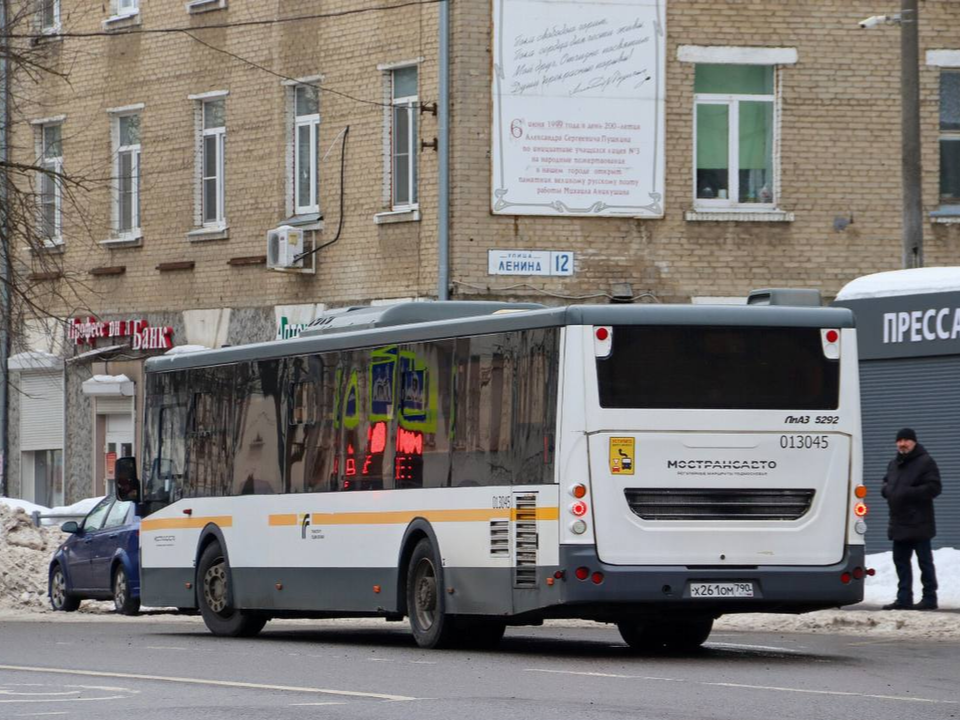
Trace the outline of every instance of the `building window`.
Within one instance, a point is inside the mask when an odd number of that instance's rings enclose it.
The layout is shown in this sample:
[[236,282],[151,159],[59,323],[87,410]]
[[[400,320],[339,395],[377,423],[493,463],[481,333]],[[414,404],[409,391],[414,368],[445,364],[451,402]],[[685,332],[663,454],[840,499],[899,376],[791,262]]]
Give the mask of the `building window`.
[[773,66],[716,64],[697,64],[695,71],[695,203],[698,208],[770,209],[776,207],[777,199],[774,172],[774,149],[777,143],[775,120],[775,72]]
[[62,171],[61,124],[44,124],[39,127],[41,150],[40,154],[39,191],[39,234],[47,245],[61,244],[62,186],[60,178]]
[[392,189],[392,205],[395,210],[416,207],[418,202],[417,180],[418,176],[417,158],[418,84],[418,68],[414,66],[391,70],[392,97],[392,161],[391,165]]
[[319,102],[319,88],[308,85],[297,85],[293,87],[294,121],[294,187],[295,211],[297,215],[319,212]]
[[118,236],[138,236],[140,232],[140,156],[141,152],[140,139],[140,114],[131,114],[114,117],[116,150],[114,191],[116,211],[115,231]]
[[225,99],[220,98],[203,101],[201,105],[202,124],[201,137],[201,218],[203,226],[221,226],[225,223],[224,200]]
[[960,70],[945,71],[941,72],[940,81],[940,203],[946,205],[960,205]]
[[40,0],[38,13],[41,32],[45,34],[51,34],[58,33],[60,29],[60,5],[59,0]]
[[139,0],[115,0],[115,15],[122,16],[132,15],[138,13],[139,9]]

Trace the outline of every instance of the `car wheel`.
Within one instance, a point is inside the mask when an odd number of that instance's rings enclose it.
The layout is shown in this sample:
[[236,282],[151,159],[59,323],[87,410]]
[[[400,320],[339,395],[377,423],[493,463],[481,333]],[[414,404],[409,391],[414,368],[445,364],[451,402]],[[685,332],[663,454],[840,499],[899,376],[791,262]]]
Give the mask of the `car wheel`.
[[118,613],[125,615],[135,615],[139,612],[140,606],[140,599],[132,597],[131,590],[127,574],[122,565],[117,567],[114,572],[113,579],[113,596],[115,608]]
[[197,573],[198,597],[200,612],[207,627],[214,635],[234,637],[250,637],[260,632],[268,620],[268,616],[237,609],[233,606],[233,598],[230,569],[227,561],[218,543],[212,543],[206,547],[201,555]]
[[442,566],[431,542],[427,539],[422,539],[415,547],[408,566],[406,587],[407,605],[412,633],[418,645],[424,648],[444,648],[456,646],[460,638],[455,619],[445,612],[444,603]]
[[61,566],[57,565],[53,570],[50,581],[50,597],[51,605],[54,611],[72,612],[78,610],[81,601],[68,593],[66,578]]

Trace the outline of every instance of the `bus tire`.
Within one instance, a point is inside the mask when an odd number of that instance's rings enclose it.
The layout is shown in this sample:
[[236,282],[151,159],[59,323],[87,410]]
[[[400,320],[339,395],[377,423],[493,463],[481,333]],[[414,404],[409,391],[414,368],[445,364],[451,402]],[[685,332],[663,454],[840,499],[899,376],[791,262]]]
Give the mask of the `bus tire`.
[[199,609],[205,624],[214,635],[232,637],[251,637],[260,632],[268,620],[267,616],[240,610],[233,607],[233,598],[230,569],[219,543],[214,542],[207,546],[202,553],[198,564],[197,579]]
[[709,617],[693,617],[680,620],[667,625],[667,631],[664,643],[667,652],[688,652],[697,650],[706,642],[712,630],[713,618]]
[[659,619],[649,619],[645,620],[631,619],[620,621],[617,625],[622,638],[633,650],[640,652],[688,652],[698,649],[707,639],[712,629],[713,619],[709,617],[693,617],[673,620]]
[[445,598],[443,590],[443,571],[438,555],[429,539],[420,539],[413,551],[407,568],[406,597],[410,624],[415,641],[421,648],[447,648],[455,646],[459,638],[455,619],[445,612]]
[[483,649],[488,650],[495,649],[500,643],[504,635],[507,621],[496,618],[485,617],[473,618],[466,616],[461,616],[456,619],[459,636],[459,647],[470,649]]

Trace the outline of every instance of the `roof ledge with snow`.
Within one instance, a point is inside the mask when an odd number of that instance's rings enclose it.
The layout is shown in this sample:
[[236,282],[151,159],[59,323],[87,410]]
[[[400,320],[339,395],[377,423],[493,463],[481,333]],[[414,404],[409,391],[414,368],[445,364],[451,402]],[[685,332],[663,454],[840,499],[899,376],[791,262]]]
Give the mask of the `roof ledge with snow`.
[[960,291],[960,267],[930,267],[883,272],[864,276],[854,279],[843,287],[835,298],[837,302],[875,298]]
[[62,370],[63,366],[63,359],[58,356],[42,351],[27,351],[25,352],[13,355],[8,358],[8,370],[13,371],[39,371]]
[[82,391],[84,395],[100,397],[113,396],[118,396],[129,397],[134,395],[134,383],[125,375],[95,375],[82,383]]

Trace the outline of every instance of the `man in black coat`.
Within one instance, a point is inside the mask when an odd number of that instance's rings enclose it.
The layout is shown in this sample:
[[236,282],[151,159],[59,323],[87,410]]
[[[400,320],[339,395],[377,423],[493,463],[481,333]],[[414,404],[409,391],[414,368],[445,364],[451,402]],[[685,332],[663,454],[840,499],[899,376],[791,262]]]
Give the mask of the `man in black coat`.
[[[889,521],[888,536],[893,542],[893,558],[898,576],[898,589],[896,601],[884,606],[885,610],[913,609],[918,610],[937,610],[937,584],[930,541],[936,535],[933,501],[941,492],[942,486],[938,466],[918,441],[914,429],[904,428],[898,432],[896,440],[898,454],[889,464],[883,480],[882,493],[889,505]],[[913,605],[911,555],[916,553],[921,575],[923,594],[920,603]]]

